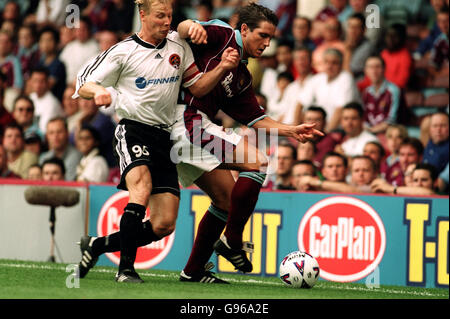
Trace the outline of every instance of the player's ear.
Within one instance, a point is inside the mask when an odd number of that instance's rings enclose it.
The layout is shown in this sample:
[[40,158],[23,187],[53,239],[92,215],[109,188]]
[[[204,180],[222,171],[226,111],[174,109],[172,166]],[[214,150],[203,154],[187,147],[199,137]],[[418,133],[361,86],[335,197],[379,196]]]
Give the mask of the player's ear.
[[249,31],[249,28],[247,24],[243,23],[241,26],[241,31],[240,29],[241,35],[246,36]]

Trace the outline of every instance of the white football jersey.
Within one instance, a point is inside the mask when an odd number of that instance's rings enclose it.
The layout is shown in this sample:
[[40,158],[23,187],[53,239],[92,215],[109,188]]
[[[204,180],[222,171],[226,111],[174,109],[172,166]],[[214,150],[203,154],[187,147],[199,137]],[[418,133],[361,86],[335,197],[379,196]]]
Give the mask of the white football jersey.
[[77,98],[79,89],[87,82],[94,82],[106,88],[111,86],[117,93],[113,105],[119,118],[124,118],[141,122],[150,125],[158,125],[171,126],[175,121],[176,104],[180,86],[188,87],[195,83],[202,75],[195,64],[191,49],[186,41],[180,38],[177,32],[173,31],[157,46],[144,41],[136,34],[118,43],[92,60],[78,73],[76,91],[72,98]]

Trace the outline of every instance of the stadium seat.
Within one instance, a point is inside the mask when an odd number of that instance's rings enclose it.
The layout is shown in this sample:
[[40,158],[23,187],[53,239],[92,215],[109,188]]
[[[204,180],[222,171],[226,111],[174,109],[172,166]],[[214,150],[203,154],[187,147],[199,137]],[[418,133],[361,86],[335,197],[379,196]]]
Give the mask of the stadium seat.
[[424,105],[427,107],[433,107],[442,108],[448,106],[449,102],[449,94],[447,93],[441,93],[433,95],[432,95],[428,97],[424,100]]
[[429,81],[429,87],[438,88],[444,88],[449,89],[449,76],[447,75],[440,75]]
[[421,91],[408,91],[406,92],[405,93],[405,99],[407,107],[410,108],[422,106],[424,105],[424,97]]

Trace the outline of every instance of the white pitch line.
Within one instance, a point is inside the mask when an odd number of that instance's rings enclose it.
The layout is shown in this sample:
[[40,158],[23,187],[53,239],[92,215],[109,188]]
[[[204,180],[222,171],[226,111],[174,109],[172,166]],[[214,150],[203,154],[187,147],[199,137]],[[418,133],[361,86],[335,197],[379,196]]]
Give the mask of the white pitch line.
[[[433,297],[446,297],[446,294],[433,293],[425,291],[421,292],[413,291],[406,291],[401,289],[397,290],[385,288],[376,288],[354,287],[350,287],[334,285],[323,285],[319,282],[315,287],[322,287],[326,289],[341,290],[347,290],[384,293],[403,295],[411,295]],[[22,268],[33,269],[56,270],[66,271],[66,267],[62,266],[40,265],[17,264],[9,263],[0,263],[0,267]],[[270,282],[254,279],[240,279],[226,278],[227,281],[238,283],[243,283],[267,285],[280,286],[284,285],[281,283]],[[175,278],[179,277],[175,274],[160,274],[144,272],[139,275],[146,277]],[[115,274],[116,270],[102,269],[97,268],[95,269],[91,269],[90,272],[107,273]]]

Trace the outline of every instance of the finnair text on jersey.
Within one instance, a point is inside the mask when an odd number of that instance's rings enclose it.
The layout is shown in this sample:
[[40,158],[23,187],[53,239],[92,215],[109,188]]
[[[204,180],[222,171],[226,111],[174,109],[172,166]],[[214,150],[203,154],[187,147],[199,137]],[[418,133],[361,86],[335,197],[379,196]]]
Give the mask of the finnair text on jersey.
[[175,76],[173,77],[163,78],[146,80],[145,78],[141,77],[136,79],[135,83],[136,85],[139,89],[143,89],[150,85],[167,84],[171,83],[176,82],[180,79],[180,76]]

